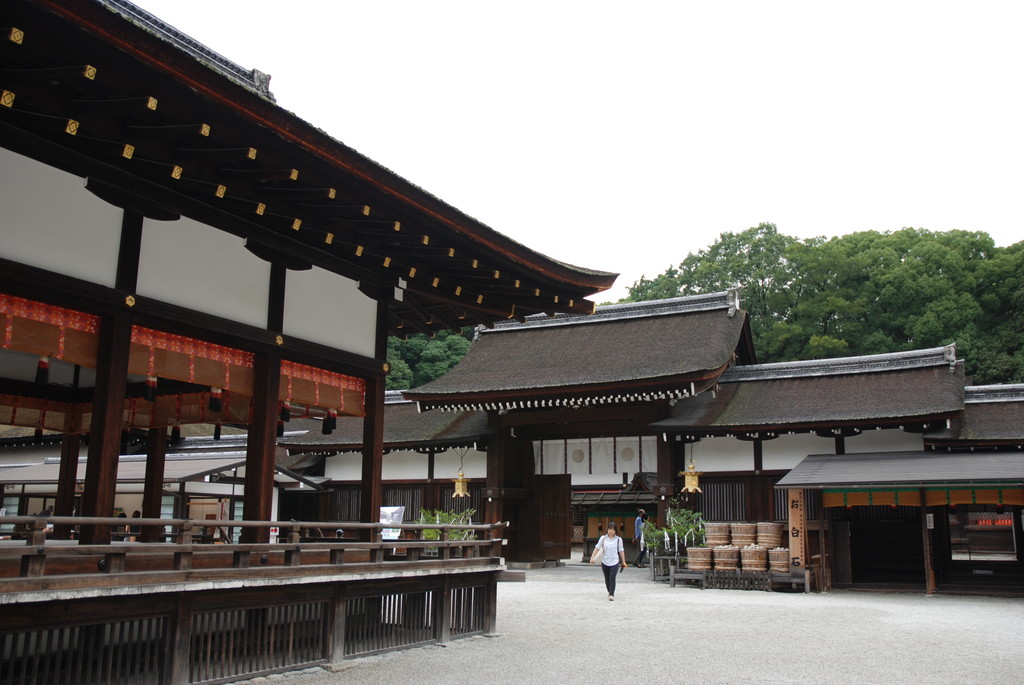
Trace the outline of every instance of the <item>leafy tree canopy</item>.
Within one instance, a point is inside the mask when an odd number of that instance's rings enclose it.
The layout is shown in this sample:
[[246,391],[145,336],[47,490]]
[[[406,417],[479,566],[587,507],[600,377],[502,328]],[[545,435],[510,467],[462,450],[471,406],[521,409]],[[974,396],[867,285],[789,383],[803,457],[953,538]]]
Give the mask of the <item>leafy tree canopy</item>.
[[643,277],[629,290],[628,302],[718,291],[740,285],[759,360],[776,361],[891,352],[956,343],[976,383],[1024,382],[1024,242],[1000,249],[986,233],[963,231],[934,232],[910,227],[892,232],[865,231],[834,238],[799,240],[778,233],[775,224],[764,223],[739,233],[724,232],[712,246],[692,254],[650,281]]

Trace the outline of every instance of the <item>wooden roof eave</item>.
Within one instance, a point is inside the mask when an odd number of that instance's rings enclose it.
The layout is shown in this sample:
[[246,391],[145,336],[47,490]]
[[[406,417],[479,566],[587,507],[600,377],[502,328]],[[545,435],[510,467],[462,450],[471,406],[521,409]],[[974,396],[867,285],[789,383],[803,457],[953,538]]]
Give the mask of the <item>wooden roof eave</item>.
[[[561,297],[574,299],[606,289],[614,282],[615,274],[581,269],[537,254],[461,213],[256,94],[228,81],[170,44],[129,23],[102,6],[85,3],[70,5],[43,0],[37,5],[129,55],[133,59],[187,87],[198,97],[273,135],[276,147],[283,145],[287,155],[296,156],[295,167],[320,166],[345,175],[351,192],[365,196],[373,204],[383,199],[387,214],[399,218],[412,215],[425,235],[439,228],[444,243],[455,244],[458,253],[475,253],[497,273],[528,275],[544,290],[552,290]],[[350,276],[360,263],[350,256],[341,260],[335,252],[320,245],[320,256],[312,255],[315,263],[324,258],[331,266],[324,267]],[[371,264],[358,279],[367,278],[386,285],[401,276]],[[262,234],[275,250],[280,236]],[[512,280],[493,285],[505,295]],[[267,187],[276,196],[283,195],[288,188]],[[247,238],[253,227],[248,225],[238,231]],[[295,248],[308,256],[306,244]],[[324,233],[313,233],[314,239],[326,239]],[[292,219],[282,215],[281,226]],[[178,103],[179,109],[188,110],[184,103]],[[313,189],[297,189],[306,194]],[[399,241],[415,246],[415,241]],[[241,196],[240,201],[253,202]]]
[[439,408],[452,409],[523,408],[539,408],[557,406],[618,404],[656,399],[667,401],[693,396],[706,391],[717,384],[717,380],[730,364],[726,364],[717,369],[685,374],[635,381],[513,390],[455,393],[418,393],[413,389],[402,394],[406,399],[419,403],[423,410]]

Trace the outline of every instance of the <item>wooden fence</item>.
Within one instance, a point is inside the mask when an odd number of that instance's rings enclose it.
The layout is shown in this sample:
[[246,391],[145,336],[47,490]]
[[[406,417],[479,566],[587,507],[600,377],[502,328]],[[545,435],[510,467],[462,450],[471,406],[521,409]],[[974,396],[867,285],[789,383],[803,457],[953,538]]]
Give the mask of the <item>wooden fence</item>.
[[[0,524],[14,524],[20,538],[0,542],[0,685],[83,683],[219,683],[491,631],[495,627],[497,579],[504,569],[501,553],[503,524],[462,526],[377,523],[201,521],[201,525],[278,528],[284,542],[243,544],[205,544],[190,542],[199,521],[134,518],[132,526],[166,526],[173,543],[113,542],[104,546],[46,539],[47,529],[55,525],[124,526],[124,519],[52,517],[2,517]],[[323,530],[333,532],[343,527],[345,536],[324,542]],[[399,532],[399,540],[385,540],[384,529]],[[424,539],[424,531],[436,531],[437,539]]]

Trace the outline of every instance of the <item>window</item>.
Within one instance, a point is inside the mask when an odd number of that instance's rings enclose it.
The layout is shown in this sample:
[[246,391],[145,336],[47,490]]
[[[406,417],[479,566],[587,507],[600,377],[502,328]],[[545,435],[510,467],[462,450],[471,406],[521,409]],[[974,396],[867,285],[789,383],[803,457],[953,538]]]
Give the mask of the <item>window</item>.
[[1016,561],[1018,557],[1014,532],[1014,508],[994,505],[959,505],[951,508],[948,513],[949,538],[952,561]]

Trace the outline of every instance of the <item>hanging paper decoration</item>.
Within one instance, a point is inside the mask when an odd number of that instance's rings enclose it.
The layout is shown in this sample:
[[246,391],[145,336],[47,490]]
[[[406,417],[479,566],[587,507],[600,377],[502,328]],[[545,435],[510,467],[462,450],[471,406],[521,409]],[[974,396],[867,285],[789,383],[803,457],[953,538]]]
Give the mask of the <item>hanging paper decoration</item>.
[[333,432],[336,427],[337,419],[337,411],[332,409],[327,411],[327,413],[322,423],[322,434],[329,435]]
[[37,368],[35,378],[35,383],[44,385],[49,382],[49,358],[45,356],[40,356],[37,364]]
[[141,397],[147,401],[153,402],[157,401],[157,376],[145,376],[145,392]]
[[219,412],[223,410],[222,395],[222,390],[218,387],[211,387],[209,399],[209,409],[213,412]]

